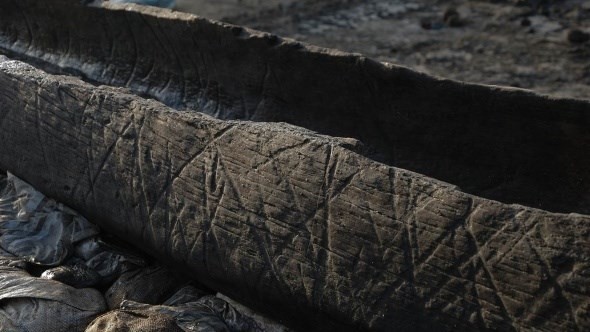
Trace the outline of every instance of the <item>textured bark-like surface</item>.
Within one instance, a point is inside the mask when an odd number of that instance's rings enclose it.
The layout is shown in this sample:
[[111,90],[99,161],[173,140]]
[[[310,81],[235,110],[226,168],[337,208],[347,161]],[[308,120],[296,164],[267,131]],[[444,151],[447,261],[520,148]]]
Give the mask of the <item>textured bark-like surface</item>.
[[130,331],[153,332],[184,332],[176,323],[173,318],[156,312],[137,311],[125,310],[118,310],[116,311],[111,311],[99,317],[89,325],[85,332],[111,332]]
[[334,136],[354,137],[366,143],[371,158],[458,185],[466,192],[508,203],[517,203],[552,211],[590,213],[590,153],[590,102],[552,99],[523,91],[471,85],[426,76],[401,67],[379,63],[363,57],[304,45],[267,34],[211,21],[187,14],[143,7],[105,5],[107,9],[81,7],[78,0],[6,0],[0,2],[0,47],[4,52],[77,73],[90,80],[110,85],[130,87],[136,93],[154,97],[173,107],[195,109],[223,119],[245,119],[257,121],[283,121]]
[[93,86],[69,77],[52,76],[17,61],[2,61],[0,71],[0,167],[15,173],[51,197],[68,203],[101,226],[175,266],[187,268],[199,281],[244,303],[297,323],[303,330],[359,329],[419,331],[446,330],[498,330],[581,331],[590,329],[590,289],[590,217],[578,214],[559,214],[486,200],[465,194],[454,187],[414,173],[377,163],[339,145],[339,141],[288,124],[222,121],[197,112],[174,111],[158,102],[133,96],[120,89]]

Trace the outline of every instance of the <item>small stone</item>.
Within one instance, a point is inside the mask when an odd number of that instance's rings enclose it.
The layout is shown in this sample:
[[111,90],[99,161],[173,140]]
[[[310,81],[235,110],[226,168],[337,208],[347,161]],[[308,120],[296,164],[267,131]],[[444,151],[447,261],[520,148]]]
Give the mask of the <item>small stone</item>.
[[532,23],[529,18],[523,18],[520,23],[522,27],[527,27],[531,26]]
[[444,13],[443,14],[443,21],[445,22],[453,16],[459,16],[459,14],[457,10],[455,8],[451,7],[447,9],[446,9]]
[[578,29],[573,29],[568,32],[567,36],[567,40],[571,43],[578,44],[584,43],[590,40],[590,34],[585,32]]
[[420,23],[420,24],[422,28],[427,30],[432,29],[432,21],[429,19],[422,19]]
[[445,22],[448,26],[453,27],[462,27],[464,24],[463,20],[457,15],[452,15],[454,16],[450,16]]
[[464,25],[464,23],[460,16],[460,15],[457,10],[453,8],[449,8],[444,12],[443,16],[443,20],[446,25],[450,27],[460,27]]
[[428,30],[439,30],[445,27],[444,23],[439,20],[429,18],[425,18],[420,21],[420,23],[422,28]]

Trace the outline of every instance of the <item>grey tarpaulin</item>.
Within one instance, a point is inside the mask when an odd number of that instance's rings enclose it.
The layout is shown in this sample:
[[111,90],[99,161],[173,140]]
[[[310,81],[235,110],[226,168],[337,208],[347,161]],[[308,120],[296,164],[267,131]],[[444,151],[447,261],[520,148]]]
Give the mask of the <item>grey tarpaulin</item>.
[[46,271],[42,277],[48,279],[54,279],[80,288],[113,281],[122,273],[131,268],[146,265],[145,259],[103,242],[98,235],[99,229],[76,212],[60,203],[46,197],[31,186],[10,173],[6,177],[2,177],[0,196],[0,247],[24,260],[40,265],[57,266]]
[[112,285],[105,294],[106,301],[110,309],[115,309],[119,308],[123,300],[130,300],[152,304],[162,303],[180,287],[186,281],[178,277],[170,270],[158,265],[154,265],[141,268],[138,268],[124,272]]
[[26,260],[37,264],[55,266],[61,264],[71,253],[75,243],[98,234],[99,229],[74,211],[60,203],[46,197],[27,183],[8,173],[0,198],[0,247],[13,254]]
[[102,278],[103,283],[111,283],[122,274],[130,270],[148,265],[146,259],[139,254],[125,248],[119,248],[112,244],[106,242],[97,236],[85,240],[78,243],[74,249],[76,257],[84,261],[87,266],[97,272]]
[[0,331],[30,332],[81,331],[94,318],[106,310],[106,304],[102,295],[98,290],[88,288],[84,289],[77,289],[57,281],[33,277],[25,270],[31,262],[50,265],[60,264],[71,252],[72,244],[84,238],[98,233],[98,229],[71,210],[56,202],[47,198],[30,186],[9,173],[8,177],[0,176]]
[[0,331],[28,332],[81,331],[98,315],[106,310],[106,305],[103,297],[98,290],[89,288],[83,289],[77,289],[56,281],[38,278],[31,276],[21,268],[18,258],[5,258],[0,261]]

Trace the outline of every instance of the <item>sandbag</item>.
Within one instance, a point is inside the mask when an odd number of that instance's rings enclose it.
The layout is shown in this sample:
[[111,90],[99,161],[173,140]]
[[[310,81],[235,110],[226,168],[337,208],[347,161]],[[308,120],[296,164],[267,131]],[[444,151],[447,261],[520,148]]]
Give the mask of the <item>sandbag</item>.
[[87,327],[86,332],[136,332],[183,332],[171,317],[155,312],[134,311],[122,310],[116,310],[99,317]]
[[[174,318],[178,325],[186,332],[195,331],[203,332],[258,331],[263,331],[261,327],[252,319],[243,315],[225,301],[212,295],[208,295],[182,303],[182,301],[168,301],[169,305],[152,305],[140,303],[132,301],[123,301],[121,308],[128,310],[133,310],[145,312],[158,312]],[[179,298],[179,294],[172,297]]]

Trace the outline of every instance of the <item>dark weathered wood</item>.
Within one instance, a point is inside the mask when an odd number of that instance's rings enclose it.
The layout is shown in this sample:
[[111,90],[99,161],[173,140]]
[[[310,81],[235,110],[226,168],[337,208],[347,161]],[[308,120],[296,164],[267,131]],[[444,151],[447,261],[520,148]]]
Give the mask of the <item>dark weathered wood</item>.
[[0,48],[10,54],[79,74],[90,80],[104,84],[128,87],[137,93],[154,97],[173,107],[195,109],[223,119],[246,119],[258,121],[283,121],[330,135],[359,138],[368,148],[367,153],[374,159],[458,185],[466,192],[508,203],[517,203],[552,211],[590,213],[590,102],[574,100],[557,100],[523,91],[473,85],[430,77],[405,68],[376,62],[361,56],[313,47],[267,34],[207,20],[187,14],[135,6],[105,5],[107,9],[82,7],[79,0],[2,0],[0,4]]
[[97,224],[172,264],[183,267],[206,285],[262,310],[296,323],[305,330],[333,328],[416,331],[451,330],[506,330],[581,331],[589,329],[590,237],[590,217],[577,214],[556,214],[515,205],[507,205],[471,196],[431,178],[377,163],[343,147],[341,141],[285,124],[223,121],[195,112],[173,111],[161,103],[133,96],[120,89],[92,86],[70,77],[49,75],[17,61],[1,61],[0,66],[0,168],[9,170],[50,196],[68,203]]

